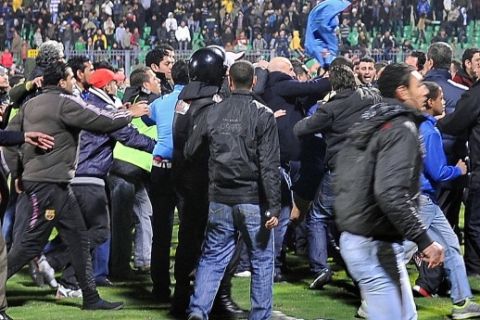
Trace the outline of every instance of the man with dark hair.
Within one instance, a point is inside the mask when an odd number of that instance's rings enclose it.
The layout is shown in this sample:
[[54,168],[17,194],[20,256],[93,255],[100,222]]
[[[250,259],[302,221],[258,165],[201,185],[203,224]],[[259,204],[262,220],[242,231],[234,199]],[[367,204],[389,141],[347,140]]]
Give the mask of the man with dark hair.
[[[152,166],[151,153],[135,149],[117,142],[114,151],[114,160],[108,180],[111,193],[112,231],[110,273],[113,278],[120,279],[127,279],[133,274],[130,265],[132,242],[134,246],[134,267],[141,272],[148,272],[150,264],[152,237],[152,227],[151,223],[152,207],[147,190],[147,186],[150,179],[150,171]],[[140,101],[151,103],[160,96],[161,90],[159,80],[149,67],[135,69],[131,74],[131,86],[126,89],[123,99],[124,103],[134,104]],[[132,119],[132,126],[136,128],[138,132],[156,140],[156,129],[148,115]],[[135,225],[135,238],[132,239],[132,225]]]
[[49,153],[41,153],[34,148],[23,146],[22,151],[23,155],[22,159],[23,165],[22,184],[26,194],[29,198],[33,209],[29,225],[23,230],[22,237],[15,240],[8,255],[8,276],[10,277],[23,267],[29,260],[38,255],[43,248],[53,228],[56,227],[63,236],[71,256],[71,262],[75,270],[83,296],[83,309],[121,309],[124,303],[110,303],[100,298],[93,279],[88,236],[85,224],[80,213],[80,209],[71,189],[70,184],[76,168],[79,133],[81,129],[107,133],[118,129],[128,124],[133,114],[129,111],[109,112],[85,103],[72,95],[74,82],[72,70],[63,62],[50,64],[45,70],[43,78],[43,93],[28,101],[13,120],[10,125],[13,130],[26,129],[40,129],[52,134],[55,139],[55,146]]
[[466,48],[462,56],[462,68],[458,70],[452,80],[469,88],[473,86],[477,79],[477,74],[476,76],[475,71],[480,63],[480,48]]
[[[479,124],[480,104],[478,103],[480,98],[479,89],[480,83],[477,81],[469,91],[462,95],[455,108],[455,111],[446,115],[444,119],[439,120],[437,124],[442,133],[460,136],[467,135],[470,148],[469,156],[471,176],[469,184],[469,189],[468,196],[465,207],[465,262],[467,273],[473,276],[478,276],[480,273],[480,239],[479,235],[480,225],[480,208],[479,204],[480,196],[480,183],[479,179],[480,175],[480,128]],[[478,63],[474,72],[478,75],[480,74],[480,66]]]
[[299,136],[303,136],[315,133],[322,133],[327,146],[326,153],[326,168],[312,206],[307,216],[307,222],[309,245],[309,252],[310,268],[315,277],[310,286],[311,289],[319,289],[332,280],[332,273],[327,263],[328,253],[327,248],[331,225],[333,221],[333,210],[334,198],[332,181],[334,177],[336,155],[342,147],[347,137],[346,132],[353,124],[359,120],[361,114],[373,104],[380,102],[381,98],[377,89],[362,86],[357,89],[354,72],[346,65],[335,65],[329,72],[329,81],[335,93],[328,102],[320,106],[313,115],[298,122],[294,128],[294,133]]
[[360,59],[358,67],[358,73],[357,71],[358,78],[362,84],[363,85],[367,86],[371,86],[373,82],[375,79],[376,72],[375,67],[375,61],[373,58],[369,57],[364,57]]
[[[24,143],[28,143],[38,147],[39,149],[47,151],[53,147],[54,143],[54,138],[45,134],[37,132],[21,132],[0,130],[0,146],[7,146],[20,145]],[[7,307],[6,292],[7,270],[7,249],[4,237],[0,230],[0,320],[13,320],[6,314]],[[8,201],[8,199],[4,199],[1,201]]]
[[393,64],[386,67],[378,81],[378,86],[385,101],[371,107],[362,114],[361,120],[350,129],[347,140],[336,157],[335,203],[336,225],[342,233],[340,239],[340,250],[350,273],[360,286],[362,297],[367,303],[368,319],[416,319],[417,315],[407,272],[404,261],[404,248],[402,243],[405,238],[416,243],[431,267],[441,264],[444,259],[442,247],[431,239],[419,217],[417,200],[422,160],[421,144],[417,127],[424,119],[418,111],[423,105],[427,91],[420,81],[422,76],[410,66],[403,64]]
[[[202,148],[195,161],[184,159],[184,147],[187,140],[191,135],[193,129],[196,125],[205,123],[207,111],[222,99],[220,92],[227,68],[225,61],[225,52],[218,48],[208,47],[197,50],[189,60],[189,70],[190,82],[184,87],[179,96],[179,100],[176,105],[173,123],[173,136],[172,173],[179,205],[178,210],[180,221],[178,236],[178,245],[175,257],[175,268],[174,273],[176,282],[172,305],[172,314],[181,317],[185,317],[191,293],[191,277],[197,265],[201,252],[201,247],[204,240],[205,230],[209,212],[208,207],[208,148]],[[212,312],[222,318],[229,318],[244,317],[245,313],[231,298],[231,283],[234,267],[231,263],[223,277],[214,302]]]
[[205,113],[205,122],[200,122],[195,128],[185,147],[185,157],[195,159],[196,152],[203,146],[208,145],[210,152],[208,169],[209,173],[209,216],[202,255],[195,276],[195,285],[189,308],[189,319],[207,319],[225,269],[233,254],[237,237],[237,231],[241,233],[248,249],[252,268],[251,299],[252,308],[249,319],[269,319],[272,311],[273,265],[273,234],[272,230],[278,223],[277,217],[280,211],[280,175],[278,169],[280,162],[280,151],[275,120],[272,111],[254,99],[251,92],[254,82],[254,66],[246,61],[238,61],[231,66],[229,72],[229,81],[232,95]]
[[[442,89],[444,95],[445,107],[445,111],[447,115],[455,111],[457,102],[463,94],[468,88],[451,80],[451,76],[449,72],[452,59],[453,51],[449,44],[442,42],[432,43],[427,52],[427,60],[425,67],[428,71],[425,77],[425,81],[431,81],[437,83]],[[465,177],[461,177],[455,180],[440,183],[437,197],[439,205],[456,234],[460,236],[459,219],[460,209],[463,196],[463,192],[466,182]],[[415,294],[423,296],[437,293],[445,279],[443,269],[441,268],[428,269],[424,264],[419,270],[419,275],[414,288]],[[455,137],[444,133],[442,137],[444,150],[447,157],[447,164],[454,166],[461,159],[465,159],[467,152],[465,137]],[[467,273],[472,271],[467,260],[466,262]]]
[[409,65],[414,67],[415,69],[421,73],[423,73],[424,63],[425,65],[426,60],[426,56],[424,52],[415,50],[409,53],[405,59],[405,63]]
[[285,110],[287,115],[277,118],[277,124],[279,132],[279,137],[281,153],[281,170],[283,178],[282,183],[282,209],[279,218],[279,226],[275,230],[275,273],[274,282],[281,282],[286,280],[282,272],[283,266],[283,258],[282,254],[283,242],[289,220],[292,204],[290,169],[290,161],[300,161],[301,149],[301,145],[300,140],[293,134],[293,126],[304,117],[304,110],[311,107],[315,103],[326,95],[330,89],[330,85],[327,78],[317,78],[307,81],[299,81],[294,78],[293,66],[288,59],[281,57],[276,57],[269,62],[268,69],[268,80],[264,92],[261,97],[270,108],[275,112],[279,110]]
[[152,73],[155,77],[155,73],[148,67],[139,67],[132,71],[130,75],[130,86],[135,88],[142,87],[144,83],[148,83]]
[[311,79],[308,69],[301,61],[295,60],[291,62],[293,63],[292,64],[296,78],[297,79],[301,81],[306,81]]
[[[420,178],[419,216],[426,227],[428,234],[445,248],[445,260],[443,268],[451,285],[450,296],[453,304],[452,319],[462,319],[477,318],[480,314],[480,305],[472,301],[473,296],[469,283],[458,239],[443,213],[436,203],[436,187],[439,182],[452,180],[467,173],[466,163],[462,159],[454,166],[447,166],[439,131],[436,127],[437,121],[434,117],[442,115],[444,111],[443,100],[443,94],[440,87],[435,82],[422,82],[428,89],[427,99],[423,106],[422,110],[426,120],[421,123],[419,130],[423,143],[423,169]],[[405,247],[405,252],[412,252],[411,248],[415,249],[415,244],[407,241]]]
[[154,100],[150,106],[150,117],[156,124],[158,141],[153,152],[153,160],[150,181],[150,194],[153,212],[152,217],[153,240],[151,254],[151,276],[153,284],[152,292],[158,301],[169,301],[170,295],[170,251],[173,227],[174,210],[177,204],[172,173],[173,144],[172,129],[175,108],[177,104],[178,96],[185,86],[189,83],[188,70],[188,65],[184,60],[179,60],[172,66],[172,78],[175,84],[172,92],[165,95]]
[[354,70],[354,63],[349,59],[345,57],[341,56],[337,56],[332,62],[331,61],[330,68],[341,65],[345,65],[349,67],[350,69]]
[[170,82],[171,80],[171,72],[173,65],[175,61],[174,56],[174,48],[167,44],[163,44],[156,48],[155,48],[148,52],[145,58],[145,63],[147,67],[151,68],[161,82],[161,88],[162,94],[167,94],[173,91],[173,88]]
[[84,56],[74,56],[68,60],[68,64],[74,74],[76,82],[75,83],[74,94],[83,98],[81,99],[86,99],[88,93],[87,93],[89,86],[89,82],[90,76],[94,69],[92,63],[88,57]]
[[[449,72],[453,53],[452,48],[446,43],[439,42],[431,45],[427,53],[427,63],[429,70],[425,78],[426,81],[432,81],[436,83],[441,87],[444,94],[445,106],[445,111],[447,115],[453,112],[459,99],[468,88],[452,81],[451,76]],[[460,179],[450,184],[443,185],[439,198],[440,206],[457,233],[458,231],[458,219],[465,181]],[[455,165],[458,161],[466,156],[467,152],[464,139],[444,134],[443,139],[444,148],[447,158],[448,165]]]
[[[113,149],[117,141],[136,149],[151,152],[155,144],[154,140],[140,134],[131,126],[127,126],[105,134],[84,130],[80,134],[78,162],[74,177],[71,182],[73,192],[76,198],[86,225],[91,249],[94,253],[101,246],[106,246],[100,252],[93,255],[94,266],[94,275],[97,286],[108,286],[113,285],[108,278],[108,268],[110,240],[110,226],[108,204],[108,199],[105,188],[107,175],[113,162]],[[90,87],[85,102],[97,107],[102,110],[115,111],[116,107],[114,98],[116,94],[118,75],[107,69],[97,69],[91,75],[89,82]],[[64,271],[56,297],[60,298],[78,296],[79,291],[73,268],[68,264]],[[63,270],[66,263],[70,261],[67,250],[60,250],[46,255],[51,265],[55,270]],[[138,103],[128,108],[136,118],[149,112],[144,103]]]

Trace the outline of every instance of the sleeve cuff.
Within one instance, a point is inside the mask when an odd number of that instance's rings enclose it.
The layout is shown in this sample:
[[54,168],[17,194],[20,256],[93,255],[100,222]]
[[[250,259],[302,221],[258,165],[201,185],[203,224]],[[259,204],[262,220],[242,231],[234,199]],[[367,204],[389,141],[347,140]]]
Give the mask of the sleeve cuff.
[[457,178],[461,176],[462,176],[462,172],[460,168],[459,167],[455,167],[456,177],[454,178]]
[[418,250],[421,252],[431,244],[433,243],[433,241],[428,234],[426,230],[413,241],[418,244]]

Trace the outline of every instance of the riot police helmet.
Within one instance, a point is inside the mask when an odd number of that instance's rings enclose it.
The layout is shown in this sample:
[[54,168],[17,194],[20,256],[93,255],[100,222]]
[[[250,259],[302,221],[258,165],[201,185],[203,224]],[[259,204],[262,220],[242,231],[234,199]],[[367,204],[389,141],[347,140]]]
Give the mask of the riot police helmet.
[[194,53],[190,59],[189,64],[189,73],[192,81],[200,81],[208,84],[220,86],[222,83],[226,73],[227,68],[225,64],[225,56],[220,49],[208,47],[206,48],[201,48]]

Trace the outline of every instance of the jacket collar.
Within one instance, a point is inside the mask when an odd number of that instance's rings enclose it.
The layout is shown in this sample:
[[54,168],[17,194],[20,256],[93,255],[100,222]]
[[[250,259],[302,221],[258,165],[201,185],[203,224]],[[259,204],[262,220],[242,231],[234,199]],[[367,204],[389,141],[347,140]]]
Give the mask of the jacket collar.
[[408,106],[397,99],[389,98],[384,98],[383,102],[374,105],[361,115],[362,120],[353,125],[353,127],[349,130],[348,135],[354,145],[361,149],[366,148],[371,137],[376,131],[378,131],[383,124],[401,115],[404,115],[408,117],[418,125],[425,120],[425,118],[420,111]]
[[270,72],[268,78],[268,82],[273,83],[275,83],[279,81],[294,80],[294,78],[287,74],[282,72],[276,71],[272,72]]
[[434,78],[440,78],[445,80],[449,80],[451,79],[451,75],[447,69],[439,69],[435,68],[430,70],[425,77],[426,80]]
[[433,116],[427,113],[423,113],[423,115],[426,119],[426,121],[429,121],[431,123],[435,126],[437,122],[437,119]]
[[233,91],[232,90],[232,95],[243,95],[248,96],[246,95],[251,96],[252,94],[253,93],[249,90],[243,89],[238,89]]
[[92,87],[90,87],[89,90],[89,92],[97,97],[106,103],[110,105],[115,106],[115,101],[104,91],[100,89]]
[[72,94],[66,91],[60,87],[58,86],[53,85],[50,85],[42,87],[42,93],[56,93],[61,94],[72,95]]

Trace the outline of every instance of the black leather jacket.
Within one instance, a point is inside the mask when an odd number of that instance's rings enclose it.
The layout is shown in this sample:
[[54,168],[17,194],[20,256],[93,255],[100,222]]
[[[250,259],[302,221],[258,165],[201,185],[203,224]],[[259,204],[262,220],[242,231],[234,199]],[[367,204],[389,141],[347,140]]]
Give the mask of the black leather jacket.
[[276,123],[272,111],[254,99],[251,92],[247,90],[238,90],[233,92],[230,97],[213,106],[198,119],[191,136],[188,140],[185,147],[185,155],[187,159],[193,158],[197,151],[207,144],[209,148],[209,197],[210,201],[233,205],[238,204],[265,204],[272,215],[278,215],[280,211],[280,150]]
[[362,115],[363,120],[353,127],[349,132],[349,138],[337,156],[335,188],[336,197],[335,204],[336,223],[340,231],[345,231],[355,234],[386,241],[401,241],[406,238],[416,243],[421,251],[433,242],[427,234],[426,229],[418,215],[419,178],[422,168],[421,144],[417,127],[424,118],[420,113],[392,99],[386,99],[385,102],[373,106]]

